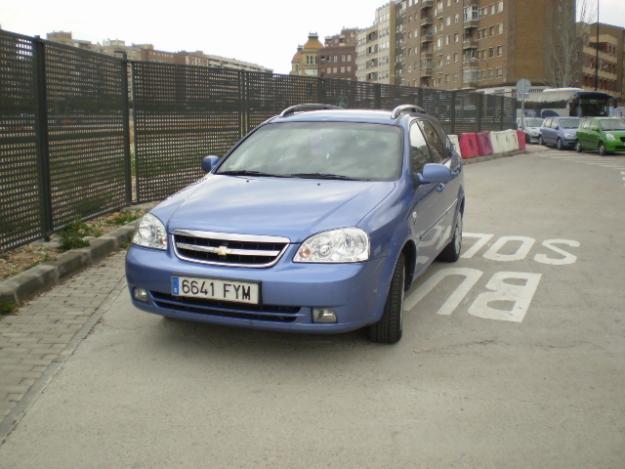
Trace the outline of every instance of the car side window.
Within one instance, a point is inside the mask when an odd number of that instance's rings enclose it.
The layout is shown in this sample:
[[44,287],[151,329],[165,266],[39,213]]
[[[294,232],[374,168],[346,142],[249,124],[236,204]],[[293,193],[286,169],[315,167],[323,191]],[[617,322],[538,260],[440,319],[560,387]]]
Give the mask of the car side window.
[[415,121],[410,128],[410,164],[412,173],[416,175],[422,171],[424,165],[430,161],[430,153],[424,136],[418,124]]
[[439,134],[433,125],[427,121],[419,121],[419,125],[422,130],[430,150],[430,163],[440,163],[446,159],[445,146]]

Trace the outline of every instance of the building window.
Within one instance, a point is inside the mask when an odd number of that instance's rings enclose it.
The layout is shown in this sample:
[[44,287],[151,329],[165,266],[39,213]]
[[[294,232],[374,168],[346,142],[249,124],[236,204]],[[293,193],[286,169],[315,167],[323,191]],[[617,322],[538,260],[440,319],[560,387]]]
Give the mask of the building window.
[[498,6],[498,12],[503,12],[504,8],[504,3],[503,1],[499,1]]
[[503,46],[497,46],[497,54],[498,56],[502,56],[503,54]]

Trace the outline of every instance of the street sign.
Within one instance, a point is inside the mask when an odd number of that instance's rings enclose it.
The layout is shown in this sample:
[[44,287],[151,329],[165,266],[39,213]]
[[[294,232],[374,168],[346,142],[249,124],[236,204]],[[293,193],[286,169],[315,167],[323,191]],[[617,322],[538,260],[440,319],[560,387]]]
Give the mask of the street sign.
[[528,96],[532,85],[530,81],[526,79],[520,79],[516,84],[517,99],[526,99]]

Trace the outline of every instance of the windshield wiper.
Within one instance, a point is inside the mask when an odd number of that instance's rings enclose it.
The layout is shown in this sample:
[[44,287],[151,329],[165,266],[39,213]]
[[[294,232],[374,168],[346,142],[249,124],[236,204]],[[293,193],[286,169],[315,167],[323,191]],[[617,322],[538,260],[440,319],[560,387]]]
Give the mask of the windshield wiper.
[[235,176],[247,176],[268,177],[274,177],[283,178],[289,176],[281,175],[271,174],[258,171],[246,170],[236,170],[231,171],[223,171],[215,174],[218,175]]
[[353,181],[357,179],[346,176],[326,173],[297,173],[289,175],[289,176],[294,178],[315,179],[341,180],[348,180]]

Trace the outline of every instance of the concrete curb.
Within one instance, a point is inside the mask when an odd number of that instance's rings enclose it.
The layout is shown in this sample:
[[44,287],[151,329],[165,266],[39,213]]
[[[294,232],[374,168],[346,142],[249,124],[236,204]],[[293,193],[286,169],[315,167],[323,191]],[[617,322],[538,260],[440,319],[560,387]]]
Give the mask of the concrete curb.
[[100,237],[90,240],[90,247],[67,251],[52,261],[45,262],[0,282],[0,304],[10,304],[18,306],[34,296],[47,290],[58,284],[63,279],[97,262],[117,250],[126,247],[130,242],[135,231],[137,222],[132,222]]
[[518,150],[520,151],[516,151],[484,156],[477,157],[468,159],[463,159],[463,162],[465,165],[478,163],[508,157],[512,157],[518,155],[527,153],[526,151],[522,151]]

